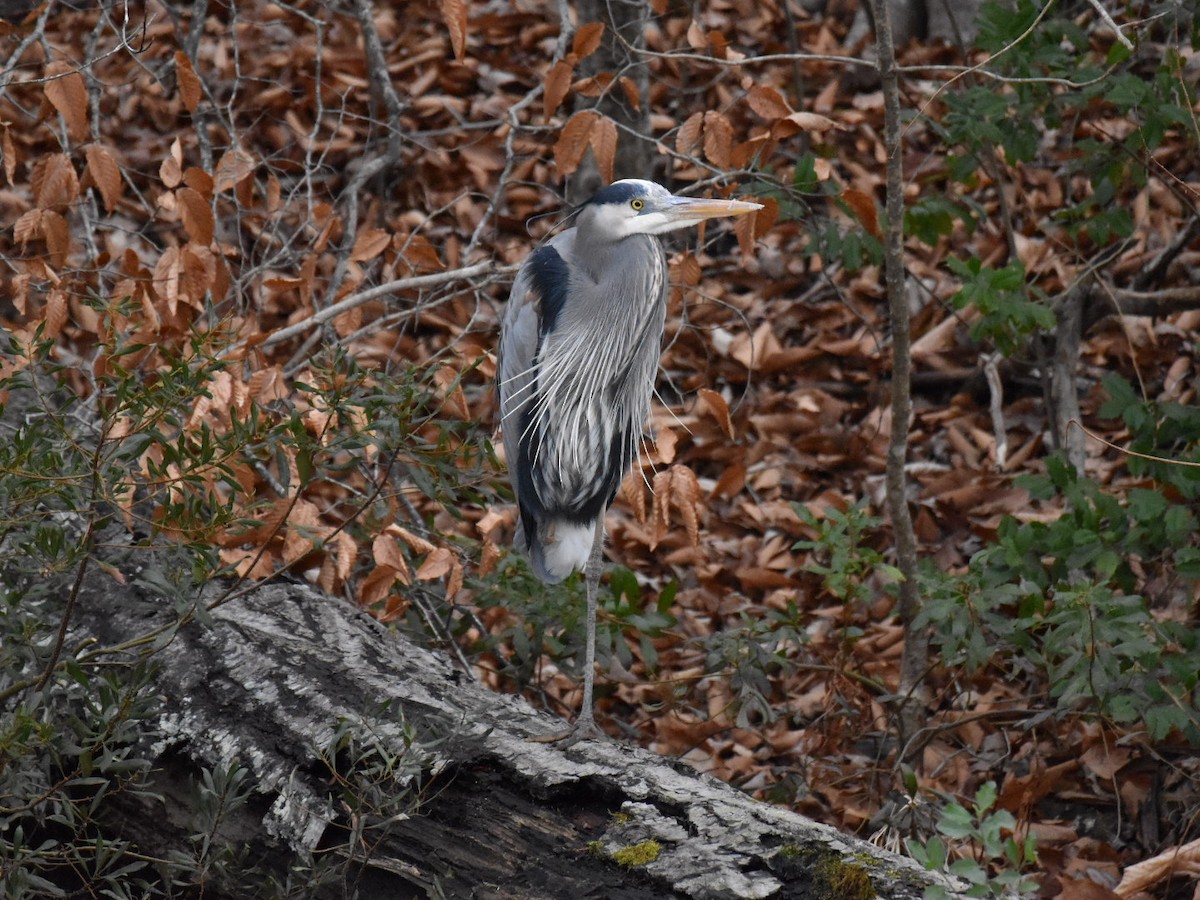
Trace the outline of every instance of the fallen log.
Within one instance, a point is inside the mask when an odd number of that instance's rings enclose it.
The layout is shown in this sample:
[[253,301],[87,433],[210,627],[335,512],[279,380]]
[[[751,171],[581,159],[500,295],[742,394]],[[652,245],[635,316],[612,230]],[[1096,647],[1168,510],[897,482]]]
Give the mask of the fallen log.
[[[72,632],[108,646],[138,646],[137,637],[162,628],[154,650],[154,688],[162,698],[154,779],[148,792],[120,798],[113,826],[147,851],[164,855],[187,843],[196,783],[204,771],[245,775],[245,799],[224,811],[213,834],[283,874],[299,859],[337,867],[336,885],[314,889],[312,896],[344,896],[349,883],[362,897],[627,898],[918,898],[935,879],[912,862],[778,807],[755,801],[730,786],[651,753],[609,741],[586,741],[566,750],[530,741],[562,730],[562,721],[535,710],[519,697],[493,694],[453,668],[447,659],[400,637],[360,611],[302,584],[271,583],[174,627],[179,609],[152,588],[163,580],[131,574],[125,586],[96,570],[81,590]],[[205,896],[240,896],[237,885],[214,877]],[[222,589],[214,583],[199,601],[210,604]]]

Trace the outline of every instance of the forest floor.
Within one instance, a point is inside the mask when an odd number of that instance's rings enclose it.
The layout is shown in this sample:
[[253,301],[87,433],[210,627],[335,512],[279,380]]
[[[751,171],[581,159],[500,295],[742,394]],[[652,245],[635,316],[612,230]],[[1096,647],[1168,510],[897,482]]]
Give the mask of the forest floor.
[[[883,95],[859,60],[870,40],[845,46],[855,4],[834,4],[839,13],[795,20],[777,5],[733,2],[704,4],[698,19],[672,7],[647,31],[654,177],[671,186],[758,197],[768,205],[749,233],[720,223],[667,241],[673,282],[653,434],[610,514],[598,713],[607,730],[836,827],[898,847],[909,830],[924,837],[947,798],[969,803],[989,780],[999,785],[998,805],[1037,839],[1042,897],[1109,897],[1129,866],[1200,837],[1200,754],[1177,731],[1158,741],[1085,708],[1059,709],[1044,678],[1006,657],[968,671],[930,660],[928,728],[911,798],[906,796],[888,700],[897,688],[903,629],[896,616],[883,486],[890,424],[891,345],[882,269],[873,255],[884,195]],[[111,324],[82,298],[133,297],[123,325],[156,347],[186,346],[192,329],[215,313],[240,343],[242,371],[215,376],[184,427],[230,428],[228,410],[250,400],[297,404],[310,431],[329,425],[294,385],[317,379],[317,349],[334,342],[367,371],[429,371],[443,402],[436,415],[473,428],[477,447],[496,427],[493,350],[512,269],[454,274],[486,260],[514,266],[555,221],[563,175],[577,149],[563,145],[572,101],[612,86],[550,64],[560,26],[549,4],[444,3],[401,14],[381,4],[372,17],[398,105],[375,85],[360,16],[311,4],[215,8],[200,26],[165,6],[135,28],[93,12],[65,12],[0,32],[0,52],[13,62],[0,102],[3,324],[22,335],[41,324],[69,361],[91,360]],[[963,62],[951,46],[904,47],[902,91],[907,202],[944,195],[975,210],[974,228],[958,222],[935,242],[907,242],[915,365],[908,473],[921,559],[952,574],[999,537],[1003,520],[1052,521],[1064,512],[1062,498],[1038,499],[1017,479],[1044,471],[1057,439],[1047,404],[1047,359],[1034,338],[1003,355],[972,337],[978,313],[949,305],[962,280],[945,265],[951,256],[1002,265],[1015,251],[1031,290],[1058,297],[1099,260],[1112,283],[1126,284],[1194,221],[1200,186],[1195,137],[1183,125],[1154,152],[1152,177],[1116,188],[1134,228],[1131,239],[1101,247],[1054,224],[1056,211],[1085,187],[1072,166],[1080,151],[1053,129],[1033,125],[1034,159],[952,180],[957,148],[945,143],[938,92],[959,89],[935,67]],[[579,585],[541,590],[507,549],[515,519],[501,468],[486,459],[469,476],[474,500],[400,478],[382,494],[402,524],[345,523],[348,498],[370,493],[353,471],[276,501],[266,527],[221,547],[246,578],[292,566],[395,623],[442,620],[478,678],[570,716],[578,705],[578,617],[542,632],[524,625],[536,604],[577,605]],[[1200,310],[1156,317],[1089,316],[1076,376],[1082,423],[1097,436],[1084,442],[1086,476],[1120,499],[1149,481],[1129,472],[1124,424],[1100,415],[1106,373],[1120,373],[1157,403],[1195,404]],[[1196,623],[1196,583],[1147,558],[1137,587],[1158,615]],[[1101,136],[1127,132],[1126,116],[1097,101],[1081,108],[1074,130]],[[432,277],[346,307],[316,343],[313,315],[382,283]],[[1188,287],[1200,267],[1200,242],[1193,236],[1156,287]],[[579,136],[603,160],[620,134],[599,130]],[[1162,878],[1155,896],[1193,897],[1194,881]],[[241,483],[261,500],[274,485],[250,464]],[[854,509],[844,539],[820,536]],[[808,58],[787,57],[789,28]],[[813,233],[838,233],[837,257]],[[357,179],[367,162],[388,156],[374,176]],[[812,180],[797,167],[813,151]],[[405,582],[426,592],[420,610]],[[993,366],[1003,395],[988,388]]]

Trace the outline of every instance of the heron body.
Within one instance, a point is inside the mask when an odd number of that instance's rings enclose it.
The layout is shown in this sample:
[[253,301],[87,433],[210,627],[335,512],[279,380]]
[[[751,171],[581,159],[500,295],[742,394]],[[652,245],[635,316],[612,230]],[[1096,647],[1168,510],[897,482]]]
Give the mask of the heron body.
[[667,296],[667,268],[663,248],[655,235],[714,216],[742,214],[760,208],[757,203],[679,198],[653,182],[630,179],[609,184],[576,212],[576,223],[533,251],[519,269],[502,322],[498,378],[503,437],[513,490],[520,510],[516,545],[527,553],[534,571],[545,583],[558,583],[578,569],[586,572],[588,588],[588,634],[584,706],[576,726],[597,733],[591,711],[595,620],[595,595],[603,537],[603,516],[634,461],[649,414],[664,328]]

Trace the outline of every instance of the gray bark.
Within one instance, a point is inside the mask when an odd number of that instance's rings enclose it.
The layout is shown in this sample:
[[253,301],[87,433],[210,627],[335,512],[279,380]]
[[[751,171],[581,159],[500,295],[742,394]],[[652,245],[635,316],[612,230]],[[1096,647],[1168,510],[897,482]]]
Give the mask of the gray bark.
[[[522,698],[493,694],[453,668],[445,658],[412,644],[361,612],[302,584],[273,584],[226,603],[175,631],[155,652],[157,690],[163,698],[154,793],[115,798],[114,827],[151,853],[186,847],[189,789],[202,767],[227,770],[234,763],[250,770],[254,787],[252,800],[222,820],[220,835],[281,870],[293,853],[349,856],[358,896],[709,898],[845,896],[831,863],[847,863],[869,877],[876,897],[919,898],[932,877],[908,860],[777,807],[754,801],[733,788],[652,753],[606,741],[587,741],[565,751],[529,739],[561,732],[563,722],[531,708]],[[127,587],[98,571],[89,577],[80,595],[73,636],[116,645],[173,622],[178,614],[148,586],[162,581],[129,568]],[[409,797],[354,841],[345,835],[369,813],[346,805],[345,783],[331,777],[331,745],[340,728],[343,757],[370,746],[412,765],[397,763],[382,795]],[[661,847],[654,859],[622,866],[613,855],[652,840]],[[238,896],[238,886],[211,884],[207,897]],[[320,896],[345,896],[343,883]],[[201,601],[219,596],[220,586],[213,584]]]

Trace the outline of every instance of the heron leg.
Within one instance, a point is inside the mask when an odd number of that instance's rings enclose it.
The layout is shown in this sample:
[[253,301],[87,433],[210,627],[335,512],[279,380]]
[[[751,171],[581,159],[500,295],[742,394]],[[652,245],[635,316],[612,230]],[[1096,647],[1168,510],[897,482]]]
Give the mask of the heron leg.
[[604,520],[602,515],[596,522],[592,547],[584,571],[586,594],[586,642],[583,681],[583,698],[580,712],[571,730],[563,734],[547,738],[534,738],[535,742],[555,743],[561,748],[570,747],[582,740],[606,737],[595,721],[593,708],[594,702],[595,646],[599,583],[603,560]]
[[594,721],[594,684],[596,629],[599,583],[603,560],[604,520],[601,516],[596,523],[592,549],[584,571],[587,601],[586,614],[586,645],[584,671],[584,692],[581,710],[576,723],[576,731],[584,729],[596,736],[603,734]]

